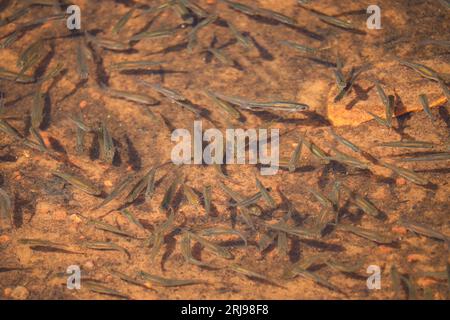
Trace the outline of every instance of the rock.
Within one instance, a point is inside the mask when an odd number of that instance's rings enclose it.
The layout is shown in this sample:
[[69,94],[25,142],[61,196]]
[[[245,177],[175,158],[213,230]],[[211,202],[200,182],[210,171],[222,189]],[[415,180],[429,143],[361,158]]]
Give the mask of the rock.
[[28,289],[22,286],[19,286],[13,289],[10,295],[11,297],[12,298],[16,300],[25,300],[28,298],[29,294],[29,293]]

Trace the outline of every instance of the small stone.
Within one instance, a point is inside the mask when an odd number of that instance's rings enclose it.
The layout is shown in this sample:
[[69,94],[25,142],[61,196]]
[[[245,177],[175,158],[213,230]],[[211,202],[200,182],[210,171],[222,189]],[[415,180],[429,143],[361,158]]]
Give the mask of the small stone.
[[4,244],[10,241],[10,237],[7,235],[1,235],[0,238],[0,245]]
[[19,286],[12,290],[10,297],[16,300],[25,300],[28,298],[29,294],[29,293],[28,289],[22,286]]
[[400,177],[396,179],[396,184],[400,186],[402,186],[406,184],[406,180],[404,178]]
[[88,262],[84,263],[83,267],[87,270],[92,270],[94,267],[94,263],[91,261],[86,261]]
[[5,288],[3,291],[3,296],[7,298],[11,296],[12,290],[12,289],[8,287],[9,288]]

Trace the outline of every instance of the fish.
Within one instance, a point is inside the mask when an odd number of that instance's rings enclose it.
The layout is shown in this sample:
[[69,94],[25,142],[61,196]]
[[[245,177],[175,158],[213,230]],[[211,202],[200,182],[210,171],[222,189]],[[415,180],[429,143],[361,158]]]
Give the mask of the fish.
[[353,143],[350,141],[337,134],[331,129],[330,128],[330,132],[334,138],[342,144],[350,148],[352,151],[360,153],[361,151],[361,149]]
[[312,14],[316,16],[321,20],[327,23],[337,27],[349,30],[354,30],[359,31],[352,23],[333,17],[327,15],[312,11]]
[[381,143],[376,145],[376,146],[381,147],[404,148],[432,148],[435,146],[432,142],[422,141],[409,140],[405,140],[401,141],[397,141]]
[[423,107],[425,112],[432,122],[436,121],[435,120],[433,115],[431,111],[429,103],[428,98],[425,94],[420,94],[419,97],[419,99]]
[[85,287],[89,290],[96,293],[104,294],[117,297],[128,300],[130,299],[130,297],[120,292],[113,289],[109,288],[103,284],[96,281],[89,280],[85,280],[81,283],[83,283],[83,287]]
[[229,269],[235,272],[246,276],[250,278],[253,278],[261,280],[276,286],[280,286],[280,284],[274,280],[266,276],[249,269],[236,264],[231,264],[233,265],[228,266]]
[[284,223],[280,224],[269,224],[265,223],[265,226],[270,229],[287,233],[287,234],[295,236],[300,238],[301,239],[309,239],[314,240],[318,239],[318,235],[315,231],[300,227],[290,227]]
[[144,282],[140,280],[135,279],[121,272],[109,268],[108,271],[110,274],[126,282],[149,289],[153,290],[155,290],[150,287]]
[[40,88],[38,88],[34,96],[33,105],[31,112],[31,126],[36,129],[39,129],[43,121],[44,117],[45,99],[45,95],[42,93]]
[[4,26],[13,22],[28,14],[30,11],[30,7],[27,5],[24,6],[14,11],[11,15],[4,18],[0,20],[0,27]]
[[130,38],[130,41],[138,41],[144,39],[152,39],[168,37],[175,35],[177,31],[177,28],[172,29],[164,28],[165,29],[161,29],[152,31],[146,31],[136,34]]
[[188,99],[187,98],[177,91],[175,90],[164,87],[159,84],[154,84],[144,81],[141,80],[140,83],[146,86],[151,88],[170,99],[178,101],[185,101]]
[[233,67],[235,64],[234,60],[224,53],[223,50],[218,49],[209,47],[207,50],[209,52],[221,63],[226,66]]
[[[245,200],[240,194],[235,192],[221,182],[219,182],[218,187],[235,201],[237,202],[241,202]],[[242,217],[244,221],[250,228],[255,229],[255,227],[250,216],[252,215],[251,210],[250,210],[246,207],[241,207],[240,213],[241,212],[242,213]]]
[[181,3],[192,11],[197,17],[204,18],[210,15],[209,14],[209,13],[201,7],[195,3],[189,0],[179,0],[180,4]]
[[301,154],[303,143],[303,138],[299,139],[295,149],[294,150],[290,159],[288,165],[289,172],[295,172],[296,169],[301,156]]
[[292,41],[286,40],[282,40],[284,41],[280,41],[280,44],[287,46],[301,52],[311,54],[315,54],[320,50],[324,50],[322,49],[314,48],[303,45],[300,44]]
[[362,210],[366,213],[374,217],[379,217],[381,213],[380,212],[369,200],[355,192],[351,190],[347,186],[343,185],[339,186],[351,194],[351,200]]
[[131,259],[131,256],[129,252],[124,248],[112,242],[108,241],[109,242],[91,241],[86,241],[81,243],[81,246],[92,250],[109,251],[117,251],[122,253],[126,255],[128,259]]
[[30,247],[32,249],[44,248],[48,248],[60,251],[64,251],[66,253],[79,254],[83,253],[75,250],[72,250],[70,245],[62,243],[52,241],[44,239],[28,238],[22,238],[17,241],[20,244],[26,245]]
[[181,181],[181,176],[180,172],[176,172],[176,174],[172,182],[169,187],[166,191],[163,198],[159,208],[160,208],[161,211],[165,212],[169,210],[171,201],[172,201],[177,191],[179,185]]
[[167,62],[163,61],[159,61],[143,60],[135,60],[133,61],[125,61],[111,64],[109,67],[112,70],[118,71],[129,70],[140,69],[150,67],[159,66]]
[[258,8],[257,10],[257,14],[266,17],[277,21],[290,26],[294,26],[294,27],[298,26],[297,22],[292,18],[285,15],[281,13],[273,11],[268,9],[262,8]]
[[384,162],[380,162],[383,166],[391,170],[395,173],[412,182],[418,185],[428,185],[429,181],[425,178],[417,174],[412,170],[395,166],[391,164]]
[[108,164],[112,164],[116,153],[116,147],[115,147],[113,139],[107,127],[105,122],[103,121],[101,125],[99,138],[100,154],[101,159],[107,163]]
[[203,191],[203,195],[204,205],[205,211],[207,215],[210,215],[211,211],[211,195],[212,187],[208,185],[209,186],[204,186]]
[[192,232],[187,231],[185,231],[189,233],[190,238],[196,241],[202,245],[206,250],[214,254],[226,259],[232,259],[235,257],[234,256],[230,251],[225,248],[218,245]]
[[203,90],[203,93],[214,102],[216,106],[217,106],[223,111],[229,115],[232,119],[238,120],[241,118],[241,114],[231,105],[225,101],[218,99],[214,94],[214,93],[209,90]]
[[256,177],[255,176],[256,182],[256,184],[258,189],[261,193],[261,194],[264,199],[272,208],[276,208],[276,206],[277,206],[275,201],[264,186],[263,185],[261,181]]
[[44,43],[42,39],[38,39],[38,40],[34,42],[30,45],[26,47],[24,51],[20,53],[19,57],[17,61],[16,65],[18,68],[22,68],[26,65],[27,65],[30,60],[35,56],[39,54],[39,52],[43,49],[44,45]]
[[44,82],[52,79],[59,75],[63,70],[65,65],[62,63],[58,62],[56,66],[49,70],[45,75],[38,79],[38,83],[40,84]]
[[201,29],[211,24],[217,20],[218,19],[218,15],[216,14],[212,14],[207,17],[199,22],[188,34],[188,51],[192,52],[193,47],[196,45],[197,41],[197,35],[200,29]]
[[89,75],[89,69],[87,63],[87,61],[86,52],[84,48],[84,44],[80,41],[77,46],[76,49],[77,69],[78,74],[80,77],[80,79],[84,80],[88,79]]
[[338,89],[339,89],[338,93],[335,97],[334,99],[334,103],[336,103],[343,99],[351,90],[359,75],[370,68],[371,66],[370,64],[366,64],[358,68],[352,68],[352,69],[349,76],[347,80],[345,80],[345,86],[341,87],[338,84]]
[[294,275],[298,275],[304,277],[304,278],[312,280],[320,285],[325,287],[331,290],[339,292],[342,292],[339,288],[327,280],[316,274],[312,272],[302,268],[298,266],[294,266],[292,270],[294,274]]
[[380,81],[376,81],[375,84],[378,95],[380,98],[385,107],[386,124],[390,129],[392,126],[392,119],[394,112],[394,101],[392,97],[387,95],[382,87],[379,82]]
[[442,152],[440,153],[436,153],[430,154],[423,156],[398,159],[397,162],[413,162],[432,161],[445,161],[450,160],[450,152]]
[[391,277],[392,287],[394,291],[394,299],[398,299],[399,297],[401,285],[400,275],[396,266],[392,264],[390,272]]
[[236,235],[240,237],[244,242],[246,247],[247,245],[247,240],[245,236],[240,232],[236,230],[232,229],[223,228],[217,227],[212,227],[210,228],[201,229],[200,228],[199,233],[204,236],[212,236],[228,234],[232,235]]
[[133,177],[132,175],[128,175],[124,180],[120,181],[117,185],[111,192],[99,205],[95,206],[92,210],[96,210],[104,206],[113,200],[133,182]]
[[142,271],[140,272],[139,273],[140,277],[156,285],[162,286],[165,287],[172,287],[185,286],[201,284],[205,284],[206,282],[201,280],[193,279],[173,279],[165,278],[147,273],[143,271]]
[[22,136],[18,133],[16,129],[14,128],[5,120],[0,119],[0,130],[8,135],[12,136],[14,139],[18,140],[22,139]]
[[115,98],[124,99],[129,101],[152,106],[157,104],[160,102],[159,101],[152,97],[147,95],[134,92],[125,91],[119,90],[114,89],[104,86],[103,85],[102,90],[111,96]]
[[[450,48],[450,41],[446,40],[441,40],[427,39],[420,42],[419,41],[419,45],[433,45],[440,46],[448,48]],[[441,1],[445,1],[447,0],[443,0]]]
[[78,128],[85,132],[93,132],[94,130],[90,126],[86,125],[83,119],[81,112],[80,112],[75,116],[69,116],[69,118],[77,127]]
[[439,82],[441,79],[438,73],[432,69],[422,64],[417,63],[404,60],[397,58],[393,58],[396,60],[402,65],[403,65],[410,68],[423,77],[428,79],[431,80]]
[[113,233],[124,237],[132,238],[136,238],[136,236],[129,232],[119,229],[116,227],[103,221],[90,219],[84,217],[80,215],[79,215],[82,219],[86,220],[88,225],[91,225],[100,230]]
[[14,81],[20,83],[31,83],[35,81],[35,78],[21,73],[21,74],[11,71],[2,67],[0,67],[0,79],[2,79],[10,81]]
[[136,180],[138,181],[135,181],[134,185],[130,191],[128,193],[125,199],[125,203],[129,204],[133,202],[137,199],[138,199],[141,194],[148,185],[148,180],[154,169],[155,168],[151,168],[148,172],[141,177]]
[[347,165],[360,169],[365,170],[369,168],[367,163],[361,161],[344,153],[340,152],[340,151],[333,147],[329,147],[337,154],[335,156],[329,157],[329,160],[333,160],[341,163]]
[[4,190],[0,188],[0,230],[2,229],[11,228],[13,225],[13,209],[12,202],[8,194]]
[[100,189],[90,181],[83,177],[78,176],[62,172],[55,171],[51,171],[52,174],[61,178],[76,188],[86,193],[94,196],[98,196],[102,194],[102,190]]
[[115,34],[119,34],[120,32],[123,28],[128,22],[132,16],[135,11],[135,8],[132,8],[126,12],[117,22],[114,26],[112,30],[112,33]]
[[130,49],[130,44],[115,40],[105,38],[101,38],[94,36],[90,35],[89,33],[85,33],[87,42],[95,44],[95,45],[105,49],[116,51],[125,51]]
[[179,1],[175,1],[175,2],[172,7],[174,10],[184,22],[188,24],[192,24],[194,22],[194,18],[193,16],[188,9],[183,3]]
[[310,150],[311,153],[319,159],[320,159],[324,161],[324,163],[328,164],[330,162],[328,158],[329,158],[327,154],[319,147],[314,143],[306,139],[303,139],[303,143],[308,150]]
[[216,268],[215,267],[207,263],[205,263],[199,260],[194,258],[192,255],[191,248],[191,244],[190,233],[186,232],[183,232],[181,236],[180,245],[180,250],[183,256],[188,263],[196,265],[200,267],[212,268]]
[[337,224],[336,226],[337,230],[349,232],[361,237],[372,241],[378,244],[390,244],[394,242],[395,240],[391,235],[383,234],[378,233],[371,230],[369,230],[350,225]]
[[450,239],[449,237],[438,231],[431,229],[429,226],[422,224],[410,221],[403,217],[402,216],[399,220],[399,224],[409,230],[415,233],[434,239],[445,241],[449,241]]
[[361,269],[362,265],[363,267],[363,262],[359,262],[353,265],[346,265],[342,263],[335,260],[327,259],[324,262],[327,266],[334,270],[345,273],[354,273]]
[[248,49],[253,46],[253,43],[249,37],[243,35],[232,22],[228,21],[227,20],[227,25],[231,32],[238,42],[240,44],[245,48]]
[[333,204],[331,200],[329,199],[324,195],[322,193],[311,188],[304,188],[313,195],[321,204],[323,206],[326,208],[332,208],[333,206]]
[[139,219],[136,218],[131,212],[126,209],[122,209],[121,211],[120,209],[120,213],[128,219],[128,220],[139,228],[145,231],[145,230],[144,226],[140,223]]
[[287,101],[279,101],[259,102],[255,102],[251,101],[238,97],[227,96],[223,94],[216,92],[211,92],[218,98],[236,105],[244,109],[252,110],[265,109],[281,111],[286,111],[290,112],[295,111],[304,111],[309,110],[309,106],[305,104]]
[[183,184],[183,192],[186,199],[190,205],[196,206],[200,205],[200,199],[198,195],[196,193],[194,189],[189,186],[185,184]]
[[156,172],[159,167],[158,164],[151,169],[147,175],[147,184],[145,194],[145,198],[148,202],[151,199],[154,193],[155,189],[155,180]]
[[247,15],[253,16],[258,15],[258,10],[250,6],[242,4],[242,3],[235,2],[228,0],[218,0],[225,3],[231,8],[237,11],[239,11]]
[[164,234],[169,231],[173,224],[175,219],[175,215],[172,208],[171,210],[170,208],[168,219],[163,223],[156,227],[153,233],[148,239],[146,243],[148,246],[152,245],[152,249],[150,253],[150,259],[152,262],[158,253],[163,243],[164,239]]

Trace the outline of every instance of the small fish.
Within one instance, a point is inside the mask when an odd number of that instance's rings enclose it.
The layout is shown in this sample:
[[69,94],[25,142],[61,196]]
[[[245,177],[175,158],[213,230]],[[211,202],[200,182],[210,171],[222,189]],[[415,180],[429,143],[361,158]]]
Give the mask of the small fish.
[[104,206],[110,202],[115,198],[130,185],[133,181],[133,177],[132,175],[128,175],[125,179],[119,182],[118,184],[111,192],[99,205],[95,206],[92,210],[96,210]]
[[232,119],[238,120],[241,118],[241,114],[231,105],[225,101],[218,99],[212,92],[208,90],[204,90],[203,93],[208,97],[222,110],[232,117]]
[[77,176],[61,172],[53,171],[52,170],[52,174],[61,178],[76,188],[88,194],[92,195],[97,196],[101,195],[102,191],[90,181],[82,177]]
[[401,217],[399,221],[399,224],[409,230],[415,233],[431,238],[444,241],[448,241],[450,238],[440,232],[434,230],[427,226],[426,225],[410,221],[403,217]]
[[433,148],[434,144],[430,142],[422,141],[416,141],[412,140],[408,141],[409,140],[404,140],[402,141],[398,141],[381,143],[376,145],[377,146],[382,147],[403,148]]
[[120,213],[128,219],[128,220],[139,228],[145,231],[145,230],[144,226],[140,223],[139,219],[136,218],[131,212],[126,209],[122,209],[121,211],[120,209]]
[[307,279],[313,280],[315,282],[322,286],[334,291],[341,292],[341,290],[336,286],[327,280],[312,272],[302,268],[298,266],[294,266],[292,270],[295,275],[299,275]]
[[311,12],[321,20],[327,23],[335,26],[341,28],[349,30],[358,30],[353,24],[337,18],[326,15],[316,12]]
[[145,194],[145,198],[148,202],[151,199],[154,193],[155,189],[155,180],[156,172],[159,167],[160,166],[156,165],[150,170],[147,176],[147,184]]
[[20,74],[6,69],[2,67],[0,67],[0,79],[1,79],[18,82],[19,83],[31,83],[35,81],[35,78],[31,76],[28,76],[24,74]]
[[286,257],[288,256],[288,241],[287,234],[283,232],[277,232],[277,248],[280,255]]
[[220,1],[225,3],[231,8],[237,11],[239,11],[247,15],[253,16],[258,15],[258,13],[257,9],[254,8],[243,4],[241,3],[235,2],[228,0],[220,0]]
[[102,221],[98,220],[88,219],[79,215],[78,216],[87,221],[87,224],[93,226],[97,229],[104,231],[109,232],[125,237],[132,238],[136,238],[134,235],[126,231],[119,229],[116,227],[112,225]]
[[78,128],[85,132],[92,132],[94,131],[90,126],[86,125],[83,119],[81,112],[74,116],[69,116],[69,118],[77,127]]
[[129,101],[143,104],[148,105],[155,105],[159,103],[159,101],[154,98],[147,95],[138,93],[119,90],[114,89],[103,86],[103,90],[110,95],[115,98],[124,99]]
[[221,50],[220,49],[212,48],[211,47],[206,50],[209,52],[221,63],[226,66],[233,67],[235,64],[234,60],[232,59]]
[[129,204],[133,202],[137,199],[138,199],[141,194],[148,185],[148,180],[154,169],[155,168],[152,168],[144,175],[138,179],[137,180],[134,184],[133,188],[130,190],[125,199],[125,203]]
[[414,280],[412,275],[410,275],[409,278],[408,278],[404,276],[400,276],[401,282],[403,282],[408,290],[408,299],[411,300],[417,300],[417,291],[416,287],[414,283]]
[[382,165],[391,170],[397,174],[410,181],[416,184],[421,185],[427,185],[430,183],[427,179],[420,176],[413,171],[408,169],[402,168],[383,162],[381,162]]
[[395,58],[400,64],[408,67],[412,69],[423,77],[427,78],[427,79],[439,82],[441,80],[438,73],[432,69],[426,66],[421,64],[408,61],[397,58]]
[[441,153],[436,153],[418,157],[403,158],[396,161],[400,162],[413,162],[432,161],[445,161],[450,160],[450,152],[443,152]]
[[123,28],[128,22],[132,16],[135,11],[135,8],[132,8],[126,12],[117,22],[114,26],[112,30],[112,33],[115,34],[119,34],[120,32]]
[[395,265],[392,265],[391,268],[390,273],[391,277],[392,287],[394,291],[394,299],[398,299],[399,297],[401,285],[400,275]]
[[245,236],[240,232],[236,230],[232,229],[222,228],[218,227],[214,227],[212,228],[208,228],[199,230],[199,233],[204,236],[212,236],[228,234],[235,235],[239,236],[244,242],[246,247],[247,245],[247,240]]
[[200,199],[194,189],[189,186],[185,184],[183,184],[183,192],[185,197],[189,204],[195,206],[199,206],[200,204]]
[[11,45],[23,35],[23,31],[19,30],[15,30],[3,38],[0,44],[0,48],[3,49],[10,47]]
[[188,99],[187,98],[177,91],[175,90],[164,87],[159,84],[154,84],[144,81],[138,81],[141,83],[151,88],[170,99],[178,101],[185,101]]
[[163,244],[164,240],[164,234],[171,228],[175,218],[175,215],[172,209],[168,210],[170,211],[168,219],[163,223],[155,229],[151,237],[147,240],[148,245],[152,245],[152,249],[149,256],[151,261],[153,261],[154,260]]
[[330,162],[328,158],[330,158],[328,156],[322,149],[312,142],[305,139],[303,139],[303,142],[306,147],[313,155],[322,160],[327,164]]
[[234,24],[229,21],[227,21],[227,25],[233,35],[236,39],[243,47],[247,49],[251,47],[253,44],[253,43],[250,38],[243,35],[237,28]]
[[233,264],[227,267],[233,271],[246,276],[250,278],[253,278],[261,280],[269,283],[276,286],[280,286],[280,284],[266,276],[246,268],[238,265],[237,264]]
[[0,131],[1,131],[9,135],[18,140],[22,139],[22,136],[18,133],[16,129],[14,128],[5,120],[0,119]]
[[215,267],[211,265],[194,258],[191,251],[191,243],[190,234],[187,232],[183,232],[181,236],[180,245],[180,250],[183,256],[188,263],[199,266],[200,267],[213,268]]
[[124,254],[129,258],[127,259],[131,259],[131,256],[129,252],[124,248],[112,242],[91,242],[88,241],[81,243],[81,246],[92,250],[109,251],[116,251],[120,252]]
[[33,105],[31,112],[31,124],[33,128],[38,129],[41,125],[43,121],[44,117],[45,99],[45,95],[42,93],[40,88],[38,88],[34,96]]
[[201,18],[205,18],[205,17],[209,16],[209,13],[198,5],[189,0],[179,0],[179,2],[186,6],[188,8],[197,16]]
[[160,61],[140,60],[136,60],[134,61],[125,61],[111,64],[109,67],[112,70],[122,71],[125,70],[130,70],[146,68],[150,67],[159,66],[167,62]]
[[297,22],[292,18],[278,12],[263,8],[258,8],[257,11],[258,15],[260,15],[277,21],[287,25],[293,26],[297,26]]
[[280,41],[280,44],[290,47],[296,50],[304,53],[313,54],[317,53],[320,50],[324,50],[322,49],[314,48],[299,44],[298,43],[286,40],[282,40],[284,41]]
[[181,181],[181,175],[178,171],[174,179],[165,193],[162,201],[160,205],[160,209],[165,212],[169,210],[171,201],[172,201],[177,191],[179,185]]
[[[419,45],[433,45],[440,46],[448,48],[450,48],[450,41],[446,40],[442,40],[426,39],[428,40],[424,40],[420,42],[419,41]],[[446,0],[441,0],[444,1],[448,1]]]
[[387,95],[382,87],[378,81],[375,82],[377,92],[380,99],[384,105],[385,107],[386,124],[390,129],[392,126],[392,119],[394,112],[393,107],[394,109],[394,102],[392,96],[387,96]]
[[419,97],[419,99],[423,107],[425,112],[432,122],[435,120],[433,115],[431,111],[429,103],[428,98],[425,94],[420,94]]
[[144,282],[140,280],[137,280],[125,274],[118,271],[112,269],[108,269],[109,273],[114,276],[128,283],[129,283],[149,289],[153,290],[155,290],[150,287]]
[[87,63],[87,61],[86,52],[84,48],[84,44],[80,41],[77,46],[76,49],[77,69],[77,71],[80,77],[80,79],[84,80],[88,79],[89,75],[89,69]]
[[192,232],[187,231],[185,232],[189,232],[189,234],[190,238],[196,241],[202,245],[206,250],[223,258],[228,259],[233,259],[234,257],[232,253],[228,250],[227,249],[216,244]]
[[40,78],[39,77],[38,83],[42,83],[44,82],[52,79],[59,75],[62,71],[64,67],[64,63],[57,63],[57,65],[53,68],[48,71],[45,75]]
[[361,269],[362,265],[363,267],[363,262],[360,262],[350,266],[334,260],[328,259],[324,261],[326,265],[332,269],[345,273],[354,273]]
[[184,22],[188,24],[192,24],[194,22],[194,18],[186,6],[180,1],[175,1],[175,2],[172,7],[174,10]]
[[306,229],[301,227],[290,227],[287,225],[283,223],[284,224],[280,224],[276,223],[278,224],[265,224],[265,226],[269,228],[277,231],[281,231],[291,235],[299,237],[301,239],[309,239],[314,240],[318,239],[318,235],[315,231]]
[[96,45],[102,48],[115,51],[123,51],[131,49],[129,43],[120,42],[120,41],[103,38],[96,37],[91,35],[88,33],[86,33],[86,37],[87,41]]
[[110,134],[109,130],[108,130],[105,122],[103,121],[101,125],[99,138],[100,154],[101,159],[107,163],[108,164],[112,164],[116,153],[116,148],[112,137]]
[[345,185],[341,185],[341,187],[349,192],[351,196],[351,200],[362,210],[366,213],[374,217],[379,217],[381,213],[380,212],[369,200],[355,192],[351,190],[346,186]]
[[[218,187],[235,201],[239,203],[245,200],[240,194],[234,191],[221,182],[219,182]],[[242,217],[244,221],[248,224],[250,228],[255,229],[254,225],[250,216],[251,216],[252,212],[246,207],[241,207],[240,213],[241,212],[242,213]]]
[[331,129],[330,128],[330,132],[337,141],[353,150],[355,152],[361,153],[361,149],[357,146],[348,140],[337,134]]
[[142,278],[156,285],[162,286],[165,287],[171,287],[186,286],[200,284],[204,284],[205,282],[201,280],[191,279],[169,279],[154,275],[141,271],[139,274]]
[[18,243],[21,244],[29,246],[32,249],[44,248],[48,248],[59,251],[63,251],[66,253],[80,254],[83,253],[78,251],[70,249],[72,247],[68,245],[63,243],[59,243],[47,240],[42,239],[38,239],[22,238],[23,239],[18,239]]
[[372,241],[379,244],[389,244],[394,242],[396,240],[392,237],[393,236],[380,234],[373,231],[357,227],[350,225],[345,225],[340,224],[336,225],[337,230],[349,232],[361,237]]
[[343,99],[352,89],[359,75],[370,68],[371,64],[366,64],[358,68],[352,68],[352,69],[349,76],[347,80],[345,80],[345,86],[338,85],[339,90],[337,95],[336,95],[334,99],[334,103],[336,103]]
[[83,287],[85,287],[89,290],[96,293],[104,294],[117,297],[128,300],[130,299],[130,297],[120,292],[113,289],[109,288],[103,284],[96,281],[87,280],[83,280]]
[[177,31],[177,29],[169,29],[165,28],[167,29],[163,29],[151,31],[146,31],[139,33],[135,35],[130,38],[130,41],[138,41],[144,39],[152,39],[168,37],[175,35]]
[[267,203],[273,208],[276,208],[276,203],[265,187],[263,185],[261,181],[257,178],[255,178],[257,187],[260,191],[262,196]]
[[19,56],[18,60],[16,64],[17,67],[22,68],[26,65],[27,65],[28,61],[32,60],[34,56],[38,55],[41,50],[43,49],[44,43],[42,39],[38,39],[38,40],[34,42],[23,51]]
[[0,27],[4,26],[13,22],[24,16],[30,12],[30,9],[28,5],[26,5],[14,11],[11,15],[4,18],[0,20]]
[[210,215],[211,211],[211,195],[212,187],[208,185],[209,186],[204,186],[203,191],[203,195],[204,205],[205,211],[207,215]]
[[13,226],[13,213],[12,202],[6,191],[0,188],[0,229],[4,229],[9,228]]
[[303,144],[303,139],[299,139],[299,140],[295,149],[289,161],[288,166],[289,172],[295,172],[296,169],[301,156],[301,152]]

